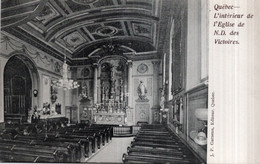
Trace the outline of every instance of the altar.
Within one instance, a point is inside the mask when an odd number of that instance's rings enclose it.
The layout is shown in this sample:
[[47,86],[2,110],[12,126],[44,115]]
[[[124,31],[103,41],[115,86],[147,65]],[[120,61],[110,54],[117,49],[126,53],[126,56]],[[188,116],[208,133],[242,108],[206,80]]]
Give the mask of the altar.
[[128,104],[127,99],[127,72],[126,61],[122,59],[114,58],[108,58],[101,61],[98,66],[97,81],[99,87],[97,89],[97,100],[94,105],[94,110],[93,114],[94,118],[94,123],[99,124],[103,124],[126,125],[126,108]]
[[125,125],[125,113],[104,113],[98,112],[100,113],[95,113],[94,115],[94,119],[96,124],[104,124],[119,125]]
[[103,100],[102,103],[98,104],[96,104],[96,109],[94,113],[94,122],[98,124],[110,124],[119,125],[123,125],[126,123],[125,120],[126,115],[124,103],[122,103],[118,100],[113,99],[109,99],[107,100]]

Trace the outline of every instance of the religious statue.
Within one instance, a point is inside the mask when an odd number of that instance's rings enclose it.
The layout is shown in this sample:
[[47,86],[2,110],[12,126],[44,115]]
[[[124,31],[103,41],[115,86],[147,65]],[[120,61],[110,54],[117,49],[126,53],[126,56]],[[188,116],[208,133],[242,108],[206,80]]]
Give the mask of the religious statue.
[[82,89],[80,95],[81,99],[80,100],[81,103],[85,103],[90,101],[89,97],[88,96],[87,85],[86,84],[82,86]]
[[140,84],[138,85],[137,92],[139,97],[137,101],[142,101],[140,102],[144,101],[146,101],[144,102],[150,101],[146,98],[147,90],[143,82],[144,81],[140,81]]
[[165,99],[164,95],[165,97],[164,90],[163,91],[162,89],[161,94],[160,106],[163,111],[164,108]]

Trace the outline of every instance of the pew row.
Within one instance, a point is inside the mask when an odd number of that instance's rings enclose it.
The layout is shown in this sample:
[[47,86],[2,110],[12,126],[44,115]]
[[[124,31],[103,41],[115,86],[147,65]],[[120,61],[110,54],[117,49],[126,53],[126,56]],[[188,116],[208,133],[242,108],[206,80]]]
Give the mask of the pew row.
[[4,130],[0,132],[0,161],[3,162],[84,162],[86,157],[89,157],[112,139],[113,131],[112,127],[108,126],[91,125],[83,124],[78,124],[70,126],[67,126],[61,123],[57,122],[53,124],[49,123],[26,124],[20,125],[11,125],[7,126]]
[[170,164],[175,163],[173,164],[184,163],[201,163],[201,162],[177,136],[169,130],[164,125],[154,124],[150,125],[146,124],[141,127],[141,128],[127,149],[127,153],[123,154],[122,161],[125,163],[165,163]]

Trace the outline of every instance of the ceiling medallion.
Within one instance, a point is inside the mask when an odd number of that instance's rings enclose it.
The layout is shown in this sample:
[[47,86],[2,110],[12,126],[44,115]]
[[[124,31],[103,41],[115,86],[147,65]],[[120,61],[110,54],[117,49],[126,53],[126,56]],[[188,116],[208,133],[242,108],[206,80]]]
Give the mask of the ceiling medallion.
[[148,66],[147,65],[142,63],[143,64],[141,64],[137,67],[137,71],[140,73],[144,73],[147,72],[148,68]]
[[71,0],[74,2],[78,4],[84,5],[88,5],[97,1],[99,0]]
[[118,31],[118,29],[112,26],[103,26],[105,27],[101,27],[96,29],[96,33],[100,36],[106,37],[107,36],[111,36],[115,35]]

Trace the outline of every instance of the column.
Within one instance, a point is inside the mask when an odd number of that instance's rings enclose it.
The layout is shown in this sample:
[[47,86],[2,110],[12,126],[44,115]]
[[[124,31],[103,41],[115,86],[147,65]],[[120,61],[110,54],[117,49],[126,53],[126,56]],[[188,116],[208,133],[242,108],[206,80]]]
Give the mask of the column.
[[160,96],[159,91],[159,73],[160,65],[160,61],[152,61],[153,67],[153,106],[159,106],[159,99],[160,101],[159,94]]
[[160,106],[160,99],[159,82],[159,73],[160,65],[160,61],[152,61],[153,67],[153,103],[152,112],[149,113],[151,113],[150,116],[152,119],[149,119],[153,122],[151,123],[159,122],[160,120],[159,112]]
[[133,97],[133,82],[132,75],[133,73],[132,62],[130,59],[128,62],[127,60],[128,70],[128,84],[127,82],[128,86],[128,105],[126,109],[126,114],[127,118],[126,120],[126,124],[130,126],[133,125],[134,121],[133,120],[134,111],[133,110],[133,101],[132,103]]
[[3,125],[4,119],[4,88],[3,90],[4,84],[4,65],[5,65],[0,59],[0,130],[1,128],[2,123]]
[[128,67],[128,105],[129,107],[133,107],[132,98],[133,100],[133,92],[132,94],[133,90],[133,84],[132,73],[133,75],[132,61],[130,60],[127,61]]
[[94,96],[93,94],[94,102],[93,100],[94,105],[97,104],[97,98],[98,96],[97,93],[98,95],[97,90],[98,85],[97,87],[97,82],[98,78],[97,80],[98,74],[98,67],[97,63],[95,63],[93,64],[94,70],[94,89],[93,87],[94,91]]

